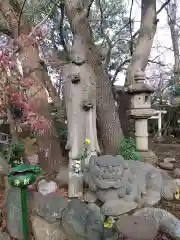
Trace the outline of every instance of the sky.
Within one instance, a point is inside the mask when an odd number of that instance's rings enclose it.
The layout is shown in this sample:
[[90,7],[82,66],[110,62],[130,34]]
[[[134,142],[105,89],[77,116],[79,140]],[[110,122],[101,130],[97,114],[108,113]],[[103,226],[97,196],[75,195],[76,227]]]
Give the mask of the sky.
[[[158,17],[159,20],[156,33],[154,40],[153,46],[151,51],[151,55],[150,59],[152,59],[156,58],[156,61],[162,60],[164,63],[168,66],[163,68],[171,69],[173,65],[174,60],[173,57],[172,45],[171,41],[170,32],[167,22],[167,18],[166,11],[162,10]],[[135,0],[134,2],[132,14],[132,18],[135,18],[135,22],[134,31],[138,30],[140,26],[140,20],[141,16],[140,7],[140,2],[139,0]],[[146,73],[148,77],[152,77],[154,75],[158,76],[163,70],[162,66],[161,69],[153,64],[150,64],[148,68],[147,66]],[[118,80],[115,85],[123,85],[125,80],[125,74],[121,72],[118,76]],[[159,9],[164,2],[166,0],[157,0],[157,9]],[[131,0],[127,0],[129,1],[129,7],[131,4]],[[179,5],[180,7],[180,2]],[[139,14],[136,13],[138,12]]]

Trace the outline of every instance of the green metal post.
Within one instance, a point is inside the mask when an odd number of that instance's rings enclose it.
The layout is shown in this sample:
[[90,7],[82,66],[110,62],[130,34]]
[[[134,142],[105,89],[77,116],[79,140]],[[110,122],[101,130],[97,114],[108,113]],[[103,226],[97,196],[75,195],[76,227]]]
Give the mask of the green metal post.
[[28,233],[29,235],[28,230],[29,225],[28,216],[28,211],[27,196],[27,189],[28,188],[24,187],[22,188],[21,189],[21,203],[22,219],[22,224],[23,230],[24,240],[28,240]]

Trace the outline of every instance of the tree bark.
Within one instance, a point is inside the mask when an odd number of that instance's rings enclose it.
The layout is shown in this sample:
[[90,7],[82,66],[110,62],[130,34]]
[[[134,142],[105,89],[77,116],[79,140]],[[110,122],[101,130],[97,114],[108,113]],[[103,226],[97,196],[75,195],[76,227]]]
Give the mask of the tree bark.
[[111,88],[111,83],[106,72],[103,69],[102,61],[99,55],[95,45],[93,42],[92,31],[91,31],[87,16],[87,12],[84,8],[80,0],[65,0],[66,13],[72,29],[73,35],[78,34],[81,38],[83,45],[83,50],[85,54],[85,58],[86,62],[90,65],[95,74],[96,80],[96,93],[97,99],[96,103],[97,107],[97,122],[99,133],[99,137],[103,147],[103,153],[108,154],[115,154],[119,145],[120,141],[123,136],[120,123]]
[[175,84],[179,84],[180,80],[180,58],[179,53],[180,55],[179,48],[179,32],[177,26],[177,1],[175,0],[170,3],[169,4],[167,8],[168,22],[170,30],[171,36],[172,45],[173,49],[174,57],[174,82]]
[[127,71],[126,81],[125,85],[131,85],[134,81],[134,76],[136,72],[138,69],[145,70],[145,69],[147,65],[153,42],[156,31],[157,22],[156,15],[156,0],[141,0],[141,24],[139,32],[138,40],[129,65]]
[[[38,114],[44,116],[51,121],[52,125],[51,130],[46,132],[43,136],[38,137],[38,144],[40,149],[39,156],[40,163],[44,170],[45,171],[50,173],[57,172],[60,167],[63,163],[62,150],[61,152],[60,146],[56,132],[52,122],[51,120],[50,111],[47,94],[46,90],[43,84],[43,78],[46,74],[47,79],[49,77],[47,73],[45,73],[43,68],[41,65],[41,61],[39,55],[38,46],[30,45],[25,45],[20,48],[19,58],[21,62],[23,70],[23,74],[35,80],[35,85],[29,89],[27,89],[27,95],[30,97],[29,102],[35,107]],[[14,39],[18,38],[20,34],[24,37],[27,38],[32,29],[32,27],[28,24],[23,21],[23,15],[21,18],[20,28],[18,25],[19,15],[11,5],[9,1],[0,1],[0,9],[8,25]]]

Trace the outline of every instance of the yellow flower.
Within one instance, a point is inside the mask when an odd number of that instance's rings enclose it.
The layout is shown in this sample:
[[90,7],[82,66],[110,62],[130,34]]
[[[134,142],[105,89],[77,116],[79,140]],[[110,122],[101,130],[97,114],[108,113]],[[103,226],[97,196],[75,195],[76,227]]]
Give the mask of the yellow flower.
[[111,219],[107,219],[104,223],[104,227],[107,228],[112,228],[113,226],[113,221]]
[[91,142],[89,139],[85,139],[85,143],[88,144],[92,143]]
[[180,200],[180,189],[177,189],[175,195],[175,199]]

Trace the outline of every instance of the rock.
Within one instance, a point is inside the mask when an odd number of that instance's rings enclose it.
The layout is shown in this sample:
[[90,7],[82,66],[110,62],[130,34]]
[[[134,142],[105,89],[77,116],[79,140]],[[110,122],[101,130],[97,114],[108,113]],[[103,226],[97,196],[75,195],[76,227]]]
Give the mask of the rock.
[[164,163],[175,163],[176,161],[176,159],[174,158],[166,157],[168,158],[164,158]]
[[162,197],[167,200],[172,200],[174,199],[174,195],[178,187],[178,186],[175,182],[170,180],[166,180],[165,182],[164,180],[164,185],[162,191]]
[[169,173],[165,170],[160,169],[160,170],[163,180],[172,180],[172,177],[168,174]]
[[50,223],[49,223],[44,219],[37,216],[31,216],[32,229],[35,239],[36,240],[56,240],[67,240],[67,236],[65,234],[61,229],[60,222]]
[[162,191],[162,196],[165,200],[170,201],[174,199],[174,195],[171,190],[170,190],[168,186],[164,186],[163,190]]
[[[7,200],[5,204],[6,216],[7,225],[7,229],[11,237],[19,239],[19,240],[24,239],[23,235],[22,226],[22,222],[21,203],[21,198],[20,189],[11,187],[8,191]],[[28,198],[30,198],[30,192],[28,195]]]
[[4,232],[0,232],[0,240],[10,240],[10,238],[8,234]]
[[169,170],[169,171],[174,169],[174,167],[173,163],[169,162],[161,162],[163,163],[159,163],[159,167],[165,170]]
[[117,189],[109,188],[111,189],[102,190],[104,189],[99,189],[96,193],[96,194],[98,198],[101,202],[106,202],[112,200],[119,200],[119,196],[118,191]]
[[62,215],[62,225],[65,231],[68,235],[68,239],[83,240],[88,239],[86,240],[94,239],[92,240],[97,240],[102,239],[103,230],[104,222],[104,217],[101,212],[95,210],[90,208],[85,204],[76,198],[75,200],[70,201],[65,209],[63,210]]
[[38,184],[38,190],[41,194],[45,196],[51,193],[52,193],[56,192],[57,188],[57,186],[56,182],[52,181],[47,182],[47,181],[43,179],[39,181]]
[[175,168],[173,172],[173,178],[180,178],[180,168]]
[[128,202],[122,199],[118,200],[113,200],[105,202],[103,206],[102,205],[101,210],[104,215],[111,216],[118,216],[131,211],[132,210],[136,209],[137,205],[137,203],[133,202]]
[[122,239],[141,240],[150,240],[154,239],[157,234],[158,230],[153,221],[151,220],[144,220],[144,218],[136,216],[121,216],[117,222],[115,224],[116,229],[124,238]]
[[97,197],[95,193],[90,191],[87,191],[84,195],[84,200],[87,202],[91,203],[95,203],[97,199]]
[[146,175],[146,188],[149,189],[157,191],[161,191],[161,190],[163,186],[163,179],[161,174],[159,170],[158,172],[157,170],[155,171],[149,171]]
[[179,187],[180,187],[180,179],[175,179],[173,180],[175,184]]
[[180,220],[175,217],[170,213],[164,210],[159,208],[148,207],[136,211],[133,215],[136,216],[140,216],[144,218],[144,220],[153,220],[154,224],[156,224],[157,228],[162,231],[168,234],[174,239],[180,239]]
[[103,236],[102,240],[118,240],[119,238],[119,234],[118,233],[113,230],[115,229],[109,228],[104,228]]
[[149,189],[144,197],[143,198],[145,207],[146,206],[153,206],[157,204],[158,204],[161,199],[161,195],[160,192]]
[[53,222],[59,219],[61,219],[62,215],[62,210],[67,207],[68,201],[62,197],[58,195],[50,195],[44,196],[37,192],[35,192],[31,204],[32,212],[37,215],[44,218],[45,219],[49,222]]
[[96,204],[94,203],[89,203],[87,206],[90,210],[99,214],[100,215],[102,215],[100,207]]

